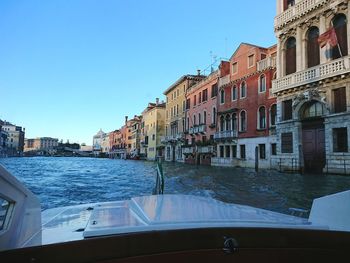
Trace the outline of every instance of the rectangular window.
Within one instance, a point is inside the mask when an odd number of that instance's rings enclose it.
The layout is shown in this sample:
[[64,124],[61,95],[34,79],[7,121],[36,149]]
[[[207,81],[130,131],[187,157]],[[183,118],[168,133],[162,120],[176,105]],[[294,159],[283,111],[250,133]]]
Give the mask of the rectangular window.
[[249,55],[248,58],[248,68],[255,66],[254,65],[254,55]]
[[218,92],[218,86],[219,85],[216,84],[212,85],[211,92],[211,98],[216,97]]
[[332,90],[333,93],[333,98],[334,112],[337,113],[344,112],[347,110],[346,99],[346,91],[345,87],[340,88]]
[[281,149],[282,153],[293,153],[293,133],[291,132],[287,133],[282,133],[281,136]]
[[238,146],[234,145],[232,147],[232,157],[235,158],[237,157],[237,147]]
[[260,159],[266,159],[266,153],[265,144],[259,144],[259,155]]
[[230,146],[225,146],[225,150],[226,156],[224,157],[229,158],[231,157],[230,154]]
[[282,107],[283,113],[282,111],[283,116],[283,120],[288,120],[292,119],[292,100],[287,100],[282,102]]
[[182,107],[183,111],[184,112],[185,112],[186,106],[186,101],[184,99]]
[[333,131],[333,152],[348,152],[348,143],[347,128],[334,128]]
[[197,98],[195,94],[194,97],[193,101],[194,101],[193,105],[196,106],[197,100],[196,102]]
[[278,146],[274,143],[272,144],[271,145],[271,155],[277,155],[277,147],[275,146]]
[[203,102],[208,100],[208,91],[206,88],[205,91],[204,89],[202,95],[203,97],[202,102],[203,100]]
[[220,156],[222,159],[224,156],[224,146],[219,146]]
[[237,88],[235,85],[232,89],[232,100],[236,100],[237,98]]
[[232,64],[232,74],[236,74],[238,71],[238,63],[236,62]]
[[199,105],[202,101],[202,94],[203,93],[199,92],[198,101]]
[[187,99],[186,102],[186,109],[189,110],[190,108],[190,99]]
[[152,135],[152,139],[154,142],[155,138],[155,134]]
[[240,157],[241,159],[245,159],[246,157],[245,145],[240,145]]

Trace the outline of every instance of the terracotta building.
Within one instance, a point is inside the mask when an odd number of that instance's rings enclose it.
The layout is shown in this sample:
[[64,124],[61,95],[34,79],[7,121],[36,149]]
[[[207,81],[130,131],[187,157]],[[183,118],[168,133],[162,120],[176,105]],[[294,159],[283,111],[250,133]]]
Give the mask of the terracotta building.
[[312,1],[304,0],[277,0],[277,14],[274,24],[275,33],[278,40],[277,57],[277,79],[273,81],[273,93],[277,95],[277,110],[278,114],[277,131],[277,150],[278,158],[275,163],[283,170],[303,170],[309,172],[322,172],[350,173],[350,154],[349,150],[350,140],[350,67],[349,59],[350,37],[350,27],[349,23],[350,9],[346,0],[331,0],[327,1],[319,0]]
[[197,75],[185,75],[181,77],[164,92],[164,94],[166,97],[166,120],[165,122],[166,136],[162,138],[162,142],[165,146],[165,161],[173,161],[184,162],[184,156],[182,152],[182,147],[185,143],[185,121],[186,99],[185,97],[187,89],[195,84],[199,81],[206,77],[199,74]]
[[276,145],[274,133],[274,129],[276,122],[276,101],[271,92],[271,81],[275,72],[275,66],[276,46],[269,48],[265,48],[249,44],[242,43],[234,53],[228,62],[222,62],[221,67],[227,67],[229,64],[229,71],[222,70],[220,73],[218,97],[217,102],[217,131],[214,136],[217,146],[216,157],[212,159],[212,165],[252,167],[257,163],[259,167],[266,168],[271,168],[271,155],[276,154]]
[[185,121],[186,144],[182,150],[185,157],[185,163],[200,164],[211,165],[211,158],[214,152],[214,136],[216,129],[216,111],[219,71],[215,71],[196,84],[188,88],[186,95],[186,117]]

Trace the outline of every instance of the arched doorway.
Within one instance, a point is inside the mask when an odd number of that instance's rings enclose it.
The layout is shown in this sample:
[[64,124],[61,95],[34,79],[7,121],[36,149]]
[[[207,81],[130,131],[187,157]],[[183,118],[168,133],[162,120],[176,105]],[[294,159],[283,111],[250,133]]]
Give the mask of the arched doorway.
[[325,136],[324,121],[323,117],[325,113],[325,108],[324,104],[318,101],[311,101],[304,104],[300,111],[300,117],[302,121],[302,144],[304,164],[304,171],[310,173],[322,173],[323,167],[324,169],[326,159],[325,154]]

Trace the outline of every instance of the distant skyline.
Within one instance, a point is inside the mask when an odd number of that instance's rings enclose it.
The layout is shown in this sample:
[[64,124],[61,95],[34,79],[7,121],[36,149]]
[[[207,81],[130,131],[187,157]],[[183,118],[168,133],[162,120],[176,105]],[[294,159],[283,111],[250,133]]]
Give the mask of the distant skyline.
[[242,41],[264,47],[273,46],[276,42],[273,27],[273,21],[276,11],[276,0],[263,1],[259,0],[188,1],[178,0],[159,1],[77,0],[2,0],[0,4],[0,119],[9,121],[26,129],[26,138],[51,137],[91,145],[93,136],[101,129],[107,133],[123,126],[126,114],[130,118],[142,112],[149,102],[154,102],[157,97],[161,100],[165,100],[163,92],[183,74],[196,74],[198,69],[210,68],[214,56],[218,58],[229,58]]

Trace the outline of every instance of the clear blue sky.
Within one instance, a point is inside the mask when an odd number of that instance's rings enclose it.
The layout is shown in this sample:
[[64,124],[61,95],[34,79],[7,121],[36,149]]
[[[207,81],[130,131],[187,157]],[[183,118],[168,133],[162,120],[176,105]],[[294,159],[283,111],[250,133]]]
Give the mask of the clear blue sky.
[[162,92],[184,74],[195,74],[197,69],[205,69],[212,61],[210,52],[218,57],[230,57],[241,42],[246,42],[267,47],[273,45],[276,41],[273,30],[273,21],[275,14],[275,0],[224,0],[220,1],[152,0],[27,0],[0,0],[0,119],[7,120],[26,128],[26,138],[46,136],[92,145],[92,136],[101,128],[106,132],[119,128],[123,124],[125,115],[133,116],[142,112],[148,102],[154,101],[156,97],[164,99]]

